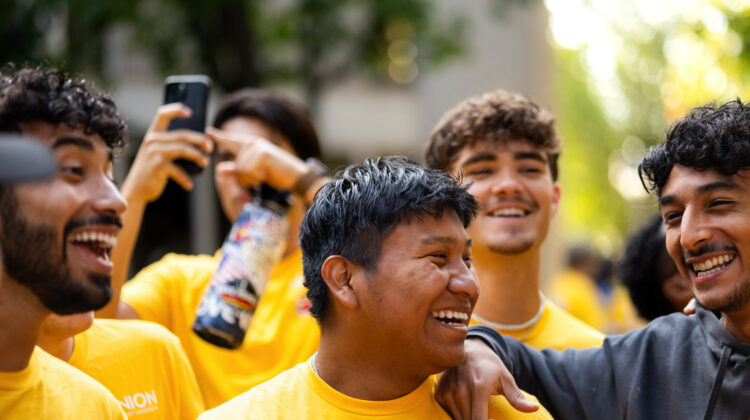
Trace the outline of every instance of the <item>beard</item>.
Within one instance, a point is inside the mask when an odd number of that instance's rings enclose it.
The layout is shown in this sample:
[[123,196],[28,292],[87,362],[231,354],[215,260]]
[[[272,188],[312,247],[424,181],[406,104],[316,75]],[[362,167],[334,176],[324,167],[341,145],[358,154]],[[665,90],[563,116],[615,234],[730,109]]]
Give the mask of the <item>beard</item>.
[[729,295],[717,302],[704,302],[696,295],[695,297],[699,304],[705,308],[715,312],[727,313],[739,310],[747,306],[750,301],[750,281],[746,278],[742,277],[739,281]]
[[53,226],[42,224],[36,224],[29,221],[20,214],[18,202],[13,191],[6,189],[0,196],[0,243],[5,273],[20,284],[31,290],[46,307],[53,312],[63,315],[84,312],[99,309],[108,303],[112,296],[111,279],[109,275],[90,273],[86,276],[74,276],[65,261],[65,238],[59,238]]

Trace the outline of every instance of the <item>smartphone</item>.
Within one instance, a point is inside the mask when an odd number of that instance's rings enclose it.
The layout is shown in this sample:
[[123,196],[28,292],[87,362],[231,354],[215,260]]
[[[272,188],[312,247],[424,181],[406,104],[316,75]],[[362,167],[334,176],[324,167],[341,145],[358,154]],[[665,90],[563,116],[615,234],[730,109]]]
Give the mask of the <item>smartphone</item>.
[[[210,90],[211,80],[207,75],[174,75],[166,78],[165,83],[164,104],[179,102],[191,108],[192,112],[191,118],[173,119],[167,130],[186,129],[201,132],[205,131],[206,114],[207,102]],[[178,165],[190,175],[195,176],[201,173],[203,168],[191,161],[186,159],[178,159],[174,161]]]

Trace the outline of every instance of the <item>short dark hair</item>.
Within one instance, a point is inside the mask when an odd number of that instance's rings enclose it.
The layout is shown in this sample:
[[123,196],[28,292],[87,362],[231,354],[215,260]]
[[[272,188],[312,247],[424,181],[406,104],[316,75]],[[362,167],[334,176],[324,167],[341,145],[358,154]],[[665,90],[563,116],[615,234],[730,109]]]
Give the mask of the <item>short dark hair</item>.
[[647,320],[651,320],[675,312],[674,306],[663,293],[662,286],[669,273],[670,264],[674,265],[666,250],[663,222],[660,215],[655,215],[633,233],[628,240],[620,265],[620,273],[622,282],[628,290],[632,301],[640,316]]
[[289,141],[297,156],[303,160],[310,158],[321,159],[321,151],[318,137],[308,114],[302,107],[271,91],[247,88],[235,92],[225,97],[220,104],[213,125],[218,128],[229,120],[236,117],[243,117],[257,119],[278,133],[282,135]]
[[718,106],[712,103],[701,107],[697,107],[673,125],[667,132],[665,142],[651,148],[639,165],[639,175],[644,188],[649,192],[654,191],[660,196],[675,163],[700,171],[712,168],[725,175],[732,175],[743,169],[750,168],[750,107],[737,99]]
[[20,132],[20,123],[44,122],[54,125],[64,124],[72,129],[81,129],[88,135],[98,134],[111,150],[121,149],[125,144],[127,133],[127,128],[112,99],[107,95],[98,91],[84,80],[75,79],[58,69],[26,68],[18,71],[8,70],[0,73],[0,132]]
[[546,154],[553,182],[558,178],[558,159],[560,155],[560,142],[555,133],[554,118],[551,113],[523,95],[499,89],[466,99],[447,112],[438,123],[431,135],[425,150],[425,166],[436,169],[449,170],[461,150],[479,143],[490,142],[501,144],[511,142],[524,141],[540,149]]
[[412,217],[420,218],[423,214],[441,218],[445,209],[454,210],[466,228],[476,214],[478,205],[474,197],[452,177],[447,172],[425,168],[404,157],[395,156],[374,159],[367,159],[360,165],[352,165],[340,172],[318,192],[300,227],[300,243],[303,255],[303,265],[307,295],[311,302],[310,312],[322,324],[328,305],[328,289],[321,275],[322,264],[330,255],[340,255],[370,271],[377,268],[383,240],[402,222],[409,223]]

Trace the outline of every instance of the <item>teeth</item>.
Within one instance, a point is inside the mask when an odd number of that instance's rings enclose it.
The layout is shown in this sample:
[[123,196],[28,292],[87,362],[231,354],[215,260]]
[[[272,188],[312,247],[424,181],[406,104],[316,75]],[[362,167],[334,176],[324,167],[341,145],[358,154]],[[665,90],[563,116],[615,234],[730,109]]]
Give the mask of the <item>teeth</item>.
[[[700,263],[692,264],[694,270],[699,276],[703,276],[719,271],[727,263],[733,260],[734,256],[729,254],[726,254],[704,261]],[[721,267],[717,266],[721,265]]]
[[91,242],[95,243],[101,247],[109,249],[115,247],[117,240],[117,236],[106,233],[100,232],[82,232],[73,236],[72,240],[76,242]]
[[449,311],[438,311],[440,312],[434,311],[432,312],[432,316],[437,319],[441,320],[445,319],[446,320],[457,320],[464,321],[468,319],[469,317],[467,313],[447,310]]
[[502,208],[492,213],[493,216],[518,217],[524,216],[525,213],[523,209],[517,208]]

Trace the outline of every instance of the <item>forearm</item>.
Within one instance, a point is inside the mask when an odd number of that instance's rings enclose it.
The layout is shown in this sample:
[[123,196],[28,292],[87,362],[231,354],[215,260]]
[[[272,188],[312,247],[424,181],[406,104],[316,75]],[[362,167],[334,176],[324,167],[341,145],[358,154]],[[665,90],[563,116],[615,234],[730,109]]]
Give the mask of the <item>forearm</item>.
[[96,316],[100,318],[133,318],[134,312],[125,314],[120,301],[122,287],[126,281],[134,248],[137,240],[146,206],[146,202],[133,197],[127,193],[127,183],[123,188],[123,194],[128,202],[128,207],[122,216],[122,222],[123,226],[118,236],[117,243],[111,254],[111,258],[113,265],[111,284],[113,292],[112,298],[106,306],[96,312]]
[[540,351],[529,347],[511,338],[503,337],[495,331],[486,327],[471,327],[468,338],[479,338],[491,347],[501,359],[511,373],[520,388],[535,395],[543,406],[548,409],[555,419],[579,419],[614,418],[617,405],[615,401],[617,397],[611,367],[604,351],[600,348],[560,352],[553,350]]

